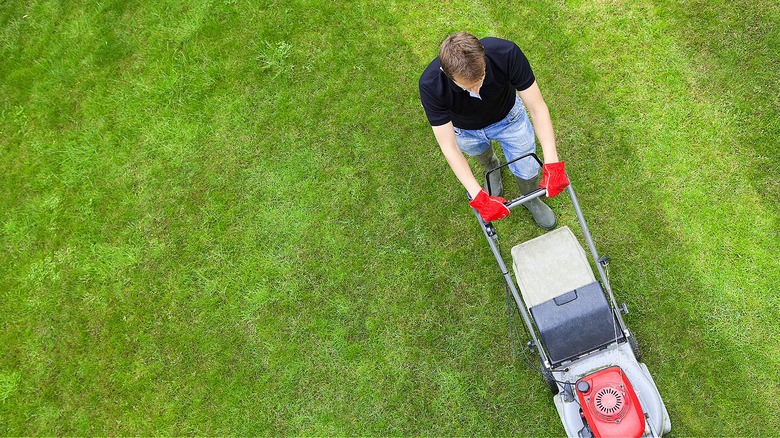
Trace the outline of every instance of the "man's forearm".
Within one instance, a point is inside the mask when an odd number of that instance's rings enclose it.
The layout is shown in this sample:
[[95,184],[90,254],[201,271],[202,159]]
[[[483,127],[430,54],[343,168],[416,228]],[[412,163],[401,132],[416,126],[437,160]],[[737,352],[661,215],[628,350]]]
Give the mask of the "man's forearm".
[[467,161],[457,144],[454,129],[451,122],[447,124],[433,127],[433,131],[437,141],[444,156],[456,177],[474,199],[479,192],[482,188],[480,184],[475,178]]
[[530,87],[525,90],[519,92],[519,94],[529,112],[533,126],[542,149],[545,163],[559,162],[556,146],[552,122],[549,110],[539,89],[538,85],[535,81]]
[[559,161],[555,140],[554,132],[550,114],[545,104],[543,107],[530,111],[531,120],[538,139],[541,146],[545,163],[550,163]]
[[456,177],[466,189],[469,193],[473,200],[482,188],[476,179],[466,159],[458,148],[454,150],[450,147],[442,146],[441,149],[448,163]]

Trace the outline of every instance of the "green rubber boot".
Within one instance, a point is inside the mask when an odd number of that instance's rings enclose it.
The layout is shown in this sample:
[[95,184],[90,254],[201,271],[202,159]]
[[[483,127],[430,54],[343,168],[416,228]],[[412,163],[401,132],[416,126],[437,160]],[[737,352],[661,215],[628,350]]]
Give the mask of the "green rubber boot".
[[[557,218],[553,211],[539,198],[536,198],[523,204],[523,206],[530,211],[537,225],[546,230],[551,230],[557,226]],[[531,192],[539,188],[539,176],[537,173],[537,176],[529,180],[516,177],[517,182],[521,193],[526,194]]]
[[[474,156],[477,160],[485,169],[485,173],[499,166],[500,163],[494,152],[494,151],[491,145],[484,153]],[[497,171],[490,174],[490,190],[489,194],[492,196],[501,196],[503,192],[503,185],[501,175],[501,171]],[[485,184],[485,190],[487,190],[487,181]]]

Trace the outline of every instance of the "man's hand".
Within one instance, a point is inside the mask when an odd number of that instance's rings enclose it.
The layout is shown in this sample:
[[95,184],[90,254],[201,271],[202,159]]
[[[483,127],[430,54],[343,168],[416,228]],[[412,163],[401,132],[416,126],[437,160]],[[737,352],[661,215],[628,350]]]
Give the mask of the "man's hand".
[[566,174],[563,161],[558,162],[543,164],[543,177],[539,188],[547,188],[547,197],[554,197],[563,191],[570,183]]
[[477,210],[484,221],[489,222],[507,217],[510,213],[509,209],[504,205],[505,199],[497,196],[490,196],[483,188],[479,193],[469,204],[472,207]]

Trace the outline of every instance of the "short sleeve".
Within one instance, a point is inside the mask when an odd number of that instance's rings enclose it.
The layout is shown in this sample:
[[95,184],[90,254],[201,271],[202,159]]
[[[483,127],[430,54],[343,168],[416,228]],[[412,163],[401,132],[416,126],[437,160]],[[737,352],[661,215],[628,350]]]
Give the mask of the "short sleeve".
[[510,80],[515,89],[519,91],[522,91],[530,87],[535,81],[535,77],[529,62],[527,58],[519,47],[513,42],[507,53],[507,72]]

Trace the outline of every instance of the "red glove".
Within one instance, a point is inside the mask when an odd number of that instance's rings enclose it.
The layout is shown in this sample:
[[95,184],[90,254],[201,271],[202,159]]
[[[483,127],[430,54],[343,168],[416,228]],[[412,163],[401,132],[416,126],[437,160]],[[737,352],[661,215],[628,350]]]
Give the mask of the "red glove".
[[543,164],[543,177],[539,188],[547,188],[547,197],[554,197],[563,191],[570,183],[570,182],[566,174],[563,161],[558,162]]
[[472,207],[477,210],[484,221],[489,222],[507,217],[510,213],[509,209],[503,204],[506,200],[504,198],[496,196],[490,196],[484,189],[468,204]]

